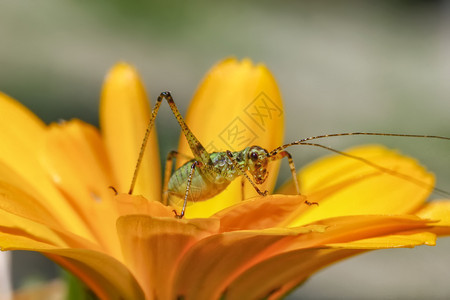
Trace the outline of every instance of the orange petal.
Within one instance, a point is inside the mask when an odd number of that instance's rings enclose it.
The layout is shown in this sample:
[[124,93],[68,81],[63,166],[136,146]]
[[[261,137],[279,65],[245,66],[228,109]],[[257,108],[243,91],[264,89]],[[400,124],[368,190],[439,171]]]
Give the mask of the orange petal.
[[[258,145],[265,148],[269,151],[281,144],[283,140],[284,124],[283,106],[279,89],[269,70],[263,65],[253,65],[250,60],[245,59],[240,62],[235,59],[226,59],[215,66],[209,71],[193,98],[186,117],[186,122],[193,133],[209,152],[230,150],[237,151],[249,146]],[[188,217],[208,216],[241,200],[241,185],[240,180],[235,180],[224,192],[206,202],[198,202],[188,208],[187,213]],[[279,162],[275,162],[270,164],[268,181],[260,188],[271,191],[275,183]],[[185,136],[180,136],[179,153],[191,155],[191,151],[186,142]],[[246,182],[245,198],[249,198],[257,194],[251,185]],[[176,163],[181,166],[181,161]]]
[[[233,282],[227,287],[224,294],[227,299],[277,299],[291,290],[314,273],[329,264],[350,256],[358,254],[371,249],[410,247],[425,244],[433,244],[435,238],[434,234],[425,232],[408,233],[397,235],[392,235],[355,241],[346,243],[339,243],[319,246],[324,241],[319,241],[321,235],[327,236],[330,230],[334,236],[334,228],[330,228],[323,233],[310,232],[292,239],[285,239],[274,245],[273,250],[281,243],[299,239],[307,240],[311,238],[311,243],[298,243],[298,246],[307,248],[291,248],[277,254],[276,252],[248,268],[238,276],[234,278]],[[405,217],[403,221],[399,218],[390,220],[394,227],[389,230],[382,230],[387,232],[422,226],[418,220],[418,225],[413,219],[409,220]],[[374,230],[369,227],[363,228],[355,227],[355,231],[365,232],[368,236],[380,234],[380,229]],[[336,249],[322,249],[325,247],[332,247]],[[268,248],[265,253],[270,253]],[[353,238],[358,239],[357,234]],[[401,221],[406,224],[400,225]],[[375,222],[371,226],[376,226]]]
[[119,218],[117,225],[117,229],[126,263],[130,268],[140,283],[148,299],[170,299],[172,276],[177,263],[181,255],[193,244],[200,239],[213,233],[217,232],[219,225],[218,220],[213,219],[181,220],[173,218],[154,218],[143,215],[130,215]]
[[56,247],[50,244],[19,236],[2,233],[0,233],[0,239],[2,242],[2,250],[20,250],[37,251],[47,255],[52,259],[74,273],[78,277],[86,283],[96,294],[101,299],[144,299],[143,293],[136,280],[125,266],[115,259],[104,254],[95,251],[84,249],[73,249]]
[[234,280],[227,288],[224,294],[224,298],[229,299],[278,299],[282,297],[305,280],[316,271],[334,262],[363,252],[362,250],[355,250],[315,249],[306,249],[288,252],[270,258],[250,268]]
[[417,230],[421,230],[426,233],[430,228],[429,221],[421,219],[417,217],[408,215],[400,216],[364,215],[358,216],[345,216],[326,219],[315,222],[312,224],[324,226],[327,228],[324,233],[312,233],[308,236],[297,238],[287,249],[293,249],[322,246],[333,243],[343,243],[376,237],[384,236]]
[[42,162],[58,187],[63,193],[68,201],[80,215],[100,245],[114,256],[120,257],[120,245],[115,231],[110,229],[115,227],[116,220],[118,216],[113,198],[113,191],[107,187],[114,185],[110,169],[100,135],[94,127],[78,120],[51,125],[46,136],[46,146]]
[[289,215],[300,206],[304,205],[305,197],[301,196],[269,195],[265,197],[256,197],[239,203],[220,211],[211,217],[220,219],[221,228],[221,232],[239,230],[251,229],[255,230],[276,227]]
[[420,217],[424,219],[428,219],[438,221],[438,222],[431,224],[435,226],[431,231],[439,235],[450,235],[450,200],[446,199],[447,200],[436,200],[425,204],[416,214]]
[[[145,91],[137,72],[132,66],[124,63],[118,63],[111,70],[105,80],[102,92],[100,107],[100,121],[101,129],[108,154],[118,186],[116,187],[119,192],[127,192],[130,187],[138,156],[150,116],[149,105]],[[157,200],[161,199],[160,164],[156,133],[153,127],[140,169],[135,188],[134,194],[141,195],[150,200]]]
[[390,171],[383,171],[360,161],[343,156],[333,156],[319,160],[300,172],[299,176],[303,194],[312,202],[318,202],[320,206],[301,207],[285,222],[296,226],[312,222],[321,219],[345,215],[374,214],[405,214],[412,212],[421,206],[433,188],[434,177],[412,159],[398,154],[381,146],[363,146],[346,151],[346,153],[363,158]]
[[[302,228],[306,228],[311,230],[306,234],[300,235],[292,239],[286,239],[281,241],[274,245],[266,251],[268,256],[280,253],[300,249],[324,247],[330,244],[345,243],[349,243],[360,240],[381,237],[377,244],[382,243],[382,237],[393,235],[409,235],[413,233],[429,232],[432,225],[429,221],[421,219],[417,217],[408,215],[404,216],[386,216],[369,215],[365,216],[345,216],[321,220]],[[432,244],[433,240],[428,240],[425,242]],[[384,241],[389,244],[389,238]]]
[[[171,298],[200,299],[219,299],[227,286],[240,274],[257,261],[260,261],[266,248],[287,237],[294,237],[299,234],[312,231],[308,228],[294,229],[280,229],[272,229],[256,231],[238,231],[219,234],[208,237],[198,242],[191,248],[186,253],[182,258],[176,272],[174,283],[174,294]],[[248,298],[244,297],[238,299],[259,299],[257,298]]]
[[114,199],[118,211],[121,216],[125,215],[140,214],[148,215],[154,217],[175,217],[173,210],[170,206],[165,206],[160,202],[154,201],[150,201],[146,199],[142,196],[137,196],[126,194],[118,194]]

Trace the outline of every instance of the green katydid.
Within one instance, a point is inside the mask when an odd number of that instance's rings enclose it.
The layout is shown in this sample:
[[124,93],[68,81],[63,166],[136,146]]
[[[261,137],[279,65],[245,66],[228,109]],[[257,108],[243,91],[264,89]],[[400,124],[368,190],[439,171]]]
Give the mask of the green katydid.
[[[183,199],[183,205],[180,213],[174,210],[175,217],[182,218],[185,214],[188,200],[193,201],[204,201],[220,193],[233,181],[239,177],[250,182],[253,187],[259,195],[264,196],[268,194],[267,190],[261,191],[257,186],[265,182],[268,175],[267,168],[269,162],[287,157],[297,195],[300,191],[295,166],[291,154],[284,149],[296,145],[305,145],[319,147],[360,161],[384,172],[421,184],[421,182],[405,174],[402,174],[375,164],[367,160],[311,141],[324,138],[355,135],[368,135],[429,138],[450,140],[448,137],[428,135],[360,132],[342,133],[321,135],[302,139],[280,146],[271,151],[258,146],[247,147],[240,151],[229,151],[209,153],[188,127],[175,104],[170,92],[163,92],[159,96],[152,112],[139,154],[131,185],[128,193],[132,194],[142,159],[150,133],[154,124],[157,113],[163,100],[166,99],[185,136],[194,157],[171,174],[173,160],[180,154],[175,151],[170,152],[167,158],[163,190],[162,202],[166,205],[168,196],[175,196]],[[311,205],[316,203],[305,200],[305,204]],[[436,188],[434,190],[447,193]]]

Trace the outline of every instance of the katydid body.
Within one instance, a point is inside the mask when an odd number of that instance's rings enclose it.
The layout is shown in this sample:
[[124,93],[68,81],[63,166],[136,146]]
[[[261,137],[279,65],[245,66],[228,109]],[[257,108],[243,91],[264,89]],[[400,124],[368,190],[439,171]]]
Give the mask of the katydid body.
[[[195,167],[192,176],[190,187],[189,201],[200,201],[208,199],[223,191],[234,179],[242,175],[239,169],[236,169],[230,159],[222,152],[215,152],[210,155],[212,167],[212,172],[206,172],[200,167]],[[180,197],[184,197],[187,188],[187,184],[193,165],[196,160],[194,159],[187,162],[174,172],[170,178],[167,191],[170,196],[174,195]]]
[[[186,210],[187,201],[204,201],[220,193],[233,181],[240,176],[250,182],[259,195],[265,196],[269,192],[260,190],[257,185],[264,183],[268,175],[267,168],[270,161],[278,160],[287,157],[297,194],[301,194],[293,160],[290,154],[284,149],[295,145],[304,145],[320,147],[362,162],[384,172],[409,180],[418,184],[424,184],[407,175],[379,166],[363,158],[348,154],[311,141],[324,138],[341,136],[360,135],[369,135],[388,136],[432,138],[450,140],[448,137],[420,135],[357,132],[332,134],[310,137],[280,146],[269,152],[260,146],[251,146],[235,152],[228,151],[208,153],[200,142],[189,129],[177,108],[170,93],[164,91],[158,98],[152,113],[141,148],[129,192],[132,193],[150,132],[162,101],[166,99],[179,124],[192,152],[194,158],[187,162],[171,174],[173,161],[179,154],[173,150],[167,157],[162,200],[163,204],[168,204],[167,197],[178,197],[183,199],[183,206],[181,212],[174,211],[176,218],[182,218]],[[305,201],[307,205],[317,204]]]
[[[171,175],[173,160],[179,153],[172,151],[167,158],[165,179],[163,188],[162,203],[168,204],[167,197],[174,196],[184,198],[183,207],[179,215],[174,209],[176,217],[181,218],[184,216],[188,200],[197,201],[201,201],[206,200],[220,193],[234,180],[238,177],[243,176],[248,180],[260,195],[267,195],[268,191],[261,192],[255,184],[262,184],[266,179],[268,174],[267,169],[269,161],[288,157],[298,194],[299,190],[292,158],[290,154],[284,150],[280,150],[274,155],[269,155],[268,151],[258,146],[247,147],[241,151],[233,152],[229,151],[209,153],[189,129],[177,108],[170,93],[165,91],[159,96],[153,109],[140,152],[129,193],[132,193],[142,158],[147,142],[147,140],[162,101],[166,99],[186,138],[193,154],[194,158],[183,165]],[[251,176],[247,175],[248,172]]]
[[214,152],[210,154],[210,168],[204,168],[194,159],[190,160],[174,172],[168,182],[168,191],[169,195],[175,195],[181,197],[185,195],[189,178],[195,162],[197,162],[197,166],[195,167],[191,177],[189,201],[201,201],[206,200],[220,193],[233,181],[237,178],[244,175],[246,171],[253,175],[253,178],[257,184],[263,183],[267,175],[267,162],[268,164],[267,152],[263,148],[256,146],[252,146],[236,152]]

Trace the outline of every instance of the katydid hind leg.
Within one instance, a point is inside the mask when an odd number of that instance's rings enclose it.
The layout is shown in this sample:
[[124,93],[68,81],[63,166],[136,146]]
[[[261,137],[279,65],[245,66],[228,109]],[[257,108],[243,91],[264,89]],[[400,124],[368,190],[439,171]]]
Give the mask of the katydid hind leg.
[[144,137],[138,156],[137,162],[134,171],[128,194],[132,195],[135,186],[138,174],[143,158],[149,137],[150,133],[152,129],[158,112],[162,101],[162,97],[158,97],[158,98],[154,107],[152,110],[150,119],[146,129]]
[[170,92],[164,92],[160,94],[159,98],[165,98],[167,101],[170,107],[180,126],[183,133],[196,160],[201,162],[204,164],[210,163],[210,155],[188,127],[177,107]]
[[183,218],[183,217],[185,214],[187,203],[190,191],[192,180],[193,175],[197,166],[198,168],[200,164],[201,165],[198,161],[194,161],[191,166],[187,182],[183,205],[183,206],[181,211],[179,215],[175,209],[172,211],[175,213],[175,217],[179,219]]
[[158,97],[155,105],[152,111],[151,115],[139,153],[138,158],[132,180],[128,194],[132,194],[135,185],[137,177],[146,147],[150,133],[154,125],[156,117],[163,99],[166,99],[184,134],[188,142],[195,159],[203,163],[203,165],[210,165],[210,156],[209,154],[200,142],[190,130],[186,124],[179,111],[175,104],[170,92],[166,91],[161,93]]

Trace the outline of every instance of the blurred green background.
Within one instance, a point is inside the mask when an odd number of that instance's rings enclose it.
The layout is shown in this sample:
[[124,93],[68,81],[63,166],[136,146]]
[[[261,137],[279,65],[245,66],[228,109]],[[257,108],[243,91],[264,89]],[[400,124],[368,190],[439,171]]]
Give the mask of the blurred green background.
[[[339,1],[245,1],[110,1],[4,0],[0,2],[0,90],[19,100],[47,122],[76,117],[98,125],[98,101],[102,81],[108,69],[117,61],[123,60],[134,64],[140,72],[152,100],[163,90],[172,90],[182,113],[186,111],[189,100],[206,71],[219,60],[227,56],[248,57],[269,67],[277,79],[285,101],[286,141],[327,133],[358,131],[393,132],[450,136],[448,117],[450,110],[450,4],[446,1]],[[434,247],[421,247],[410,250],[392,250],[369,253],[328,268],[308,281],[287,299],[361,298],[450,298],[450,239],[443,239]],[[439,188],[450,191],[450,144],[444,141],[379,137],[349,137],[326,140],[327,145],[341,149],[357,144],[380,142],[418,158],[437,175]],[[50,278],[58,274],[56,267],[37,255],[20,253],[14,256],[15,287],[20,286],[31,277]],[[179,130],[168,108],[163,108],[158,123],[162,155],[177,146]],[[291,150],[299,167],[328,152],[303,148]],[[280,175],[282,182],[290,176],[284,165]]]

